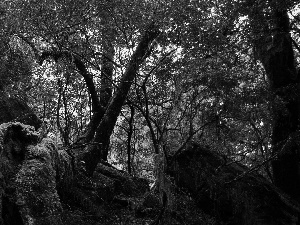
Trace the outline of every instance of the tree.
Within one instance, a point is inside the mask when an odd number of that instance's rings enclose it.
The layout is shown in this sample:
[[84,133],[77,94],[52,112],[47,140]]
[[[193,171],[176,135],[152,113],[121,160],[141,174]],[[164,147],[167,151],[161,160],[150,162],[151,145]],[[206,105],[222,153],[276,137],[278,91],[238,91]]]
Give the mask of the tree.
[[[62,1],[45,0],[32,2],[24,1],[6,1],[1,5],[5,12],[4,25],[1,29],[5,47],[0,59],[4,63],[1,76],[7,80],[2,88],[5,122],[14,121],[2,125],[0,130],[2,155],[0,163],[3,180],[0,191],[3,195],[1,202],[4,223],[11,224],[25,222],[62,224],[65,213],[73,213],[64,204],[75,205],[101,218],[107,211],[107,204],[127,206],[129,211],[145,216],[149,204],[157,216],[150,216],[153,224],[162,223],[176,224],[186,220],[189,224],[198,223],[208,214],[212,221],[237,224],[254,224],[263,220],[266,224],[279,223],[294,224],[299,214],[298,205],[258,174],[257,170],[291,196],[298,198],[297,190],[286,185],[292,183],[298,186],[298,173],[297,144],[293,138],[297,133],[298,120],[297,77],[287,12],[296,3],[273,1],[252,3],[231,1],[217,3],[213,1],[102,1]],[[144,180],[133,177],[112,167],[107,161],[115,158],[120,163],[127,162],[128,173],[143,174],[155,181],[154,190],[145,197],[142,205],[131,209],[132,202],[128,197],[141,198],[148,188]],[[195,206],[195,213],[189,208],[185,214],[178,209],[179,201]],[[18,97],[22,91],[26,87],[25,101],[20,105]],[[187,219],[190,214],[199,214],[198,210],[205,212],[193,221]],[[41,121],[36,117],[31,107],[45,120],[40,129]],[[260,205],[262,196],[266,196],[269,206]],[[177,191],[185,189],[192,197],[191,202],[186,195]],[[126,160],[119,159],[126,147]],[[239,201],[235,194],[241,195],[247,202]],[[144,174],[142,167],[151,170]],[[7,70],[11,75],[7,78],[4,74]],[[45,190],[48,196],[43,196],[41,190]],[[55,136],[54,141],[45,137]],[[269,80],[265,80],[263,68]],[[202,144],[191,144],[192,140]],[[22,124],[33,125],[34,129]],[[6,49],[12,49],[11,56]],[[289,177],[282,173],[288,171]],[[255,216],[256,211],[263,212]],[[109,223],[109,219],[100,220]]]
[[105,150],[114,127],[118,116],[125,101],[127,94],[129,91],[134,78],[140,64],[149,53],[149,44],[158,36],[159,32],[158,28],[155,22],[151,22],[147,28],[135,52],[134,53],[124,74],[120,81],[120,84],[117,91],[113,96],[99,125],[97,128],[95,136],[93,140],[94,144],[88,147],[86,155],[83,158],[86,164],[87,169],[89,172],[93,172],[100,158],[107,160],[107,152]]
[[[270,14],[263,15],[262,8],[256,7],[250,13],[253,28],[256,33],[255,48],[257,54],[265,69],[270,82],[270,88],[273,94],[272,105],[273,124],[272,141],[273,148],[272,152],[274,159],[272,163],[274,182],[276,185],[299,201],[299,192],[300,178],[298,170],[299,165],[297,135],[299,124],[299,103],[298,94],[299,84],[294,55],[293,44],[290,32],[290,23],[288,14],[289,2],[281,1],[272,1],[270,4],[271,10]],[[263,23],[257,24],[257,19],[262,19]],[[267,23],[271,17],[272,24]]]

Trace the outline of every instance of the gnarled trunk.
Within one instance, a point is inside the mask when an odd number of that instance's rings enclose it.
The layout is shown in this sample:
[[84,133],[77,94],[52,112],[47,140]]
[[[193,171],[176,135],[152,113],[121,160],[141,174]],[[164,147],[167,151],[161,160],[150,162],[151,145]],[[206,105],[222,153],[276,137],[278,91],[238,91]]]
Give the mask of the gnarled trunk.
[[[253,30],[256,31],[255,50],[266,71],[270,84],[270,88],[273,95],[272,109],[273,111],[272,153],[274,158],[272,165],[274,181],[276,185],[288,194],[300,201],[300,181],[299,146],[297,143],[297,133],[300,123],[300,100],[299,96],[300,90],[299,78],[296,69],[290,29],[289,19],[286,6],[283,1],[273,1],[271,4],[272,11],[269,16],[268,19],[262,9],[254,9],[252,13],[252,22]],[[267,22],[272,18],[272,23]]]

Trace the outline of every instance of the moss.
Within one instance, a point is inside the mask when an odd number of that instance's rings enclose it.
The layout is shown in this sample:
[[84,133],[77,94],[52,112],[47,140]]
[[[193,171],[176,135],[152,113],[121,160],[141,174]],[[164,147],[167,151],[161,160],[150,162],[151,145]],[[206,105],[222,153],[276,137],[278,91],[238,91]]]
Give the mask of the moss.
[[30,209],[30,215],[37,216],[41,216],[50,215],[57,212],[61,211],[60,200],[56,190],[55,171],[52,167],[51,163],[40,162],[38,159],[25,161],[21,169],[18,173],[16,177],[16,181],[17,187],[16,192],[17,198],[17,202],[23,202],[24,206]]

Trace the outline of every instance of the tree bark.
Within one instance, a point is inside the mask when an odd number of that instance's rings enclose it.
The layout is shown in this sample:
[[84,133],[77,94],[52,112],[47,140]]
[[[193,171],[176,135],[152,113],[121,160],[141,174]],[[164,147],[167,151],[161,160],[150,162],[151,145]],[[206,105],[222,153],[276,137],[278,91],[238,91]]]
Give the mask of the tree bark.
[[[102,109],[106,109],[110,100],[112,96],[113,89],[112,82],[114,67],[113,60],[115,53],[114,44],[115,46],[116,34],[115,29],[110,23],[111,16],[109,13],[105,13],[102,17],[102,53],[101,64],[100,87],[100,104]],[[94,138],[96,130],[103,116],[105,111],[95,112],[90,122],[86,133],[85,142],[86,143],[90,142]],[[108,149],[109,142],[108,145],[104,147]]]
[[134,123],[135,109],[131,104],[130,107],[130,117],[128,123],[129,129],[128,127],[127,138],[127,170],[129,174],[132,174],[132,155],[132,137],[134,133]]
[[96,133],[91,145],[88,146],[85,153],[82,158],[86,165],[86,168],[89,173],[92,173],[101,159],[107,161],[108,149],[104,147],[108,144],[116,122],[122,107],[124,103],[126,98],[140,65],[144,60],[146,55],[149,54],[149,46],[152,42],[159,34],[159,30],[156,24],[153,21],[147,28],[141,40],[132,56],[127,68],[124,74],[121,79],[118,87],[108,105],[105,113],[98,127],[97,128]]
[[[273,177],[276,185],[291,196],[300,201],[300,182],[299,147],[294,139],[299,128],[300,104],[299,91],[300,93],[299,78],[296,69],[291,37],[290,32],[289,19],[286,6],[280,1],[271,2],[272,13],[270,15],[274,23],[268,24],[268,20],[261,9],[254,9],[252,12],[252,28],[257,34],[254,44],[257,55],[264,67],[270,82],[270,88],[273,95],[272,109],[273,111],[272,153],[275,160],[272,161]],[[284,148],[288,142],[294,144],[289,144],[288,148]]]
[[108,12],[104,15],[102,15],[102,47],[101,64],[100,87],[100,92],[98,97],[100,97],[100,101],[99,103],[101,107],[96,108],[93,112],[92,118],[80,140],[81,143],[87,143],[91,141],[94,137],[97,128],[101,120],[104,115],[106,107],[107,107],[108,103],[112,96],[112,78],[114,69],[114,65],[113,60],[115,53],[114,46],[116,37],[116,33],[109,20],[111,17]]

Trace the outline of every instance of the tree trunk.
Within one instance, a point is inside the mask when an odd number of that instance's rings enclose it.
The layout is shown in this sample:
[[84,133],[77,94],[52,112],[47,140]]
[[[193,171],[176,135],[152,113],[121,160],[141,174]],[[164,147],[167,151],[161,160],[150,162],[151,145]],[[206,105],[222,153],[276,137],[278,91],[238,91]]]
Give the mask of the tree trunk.
[[[272,109],[273,111],[272,153],[275,159],[272,161],[273,177],[276,185],[291,196],[300,201],[300,182],[299,147],[295,138],[299,129],[300,103],[299,92],[300,94],[299,78],[296,69],[294,55],[290,33],[290,28],[289,19],[286,6],[280,1],[273,1],[271,6],[273,10],[271,14],[273,24],[268,24],[267,20],[270,19],[263,15],[262,9],[257,9],[252,12],[252,22],[253,30],[257,32],[255,43],[255,49],[258,56],[264,67],[270,82],[270,88],[273,95]],[[272,29],[267,28],[272,26]]]
[[114,67],[114,61],[115,50],[114,48],[116,36],[115,28],[110,23],[111,16],[107,13],[103,12],[101,20],[102,21],[101,25],[102,33],[102,45],[101,64],[100,87],[100,92],[99,94],[101,107],[96,108],[93,113],[91,120],[84,134],[80,139],[80,143],[86,143],[90,142],[94,138],[95,132],[103,116],[108,103],[112,96],[112,82]]
[[121,79],[118,87],[108,105],[105,113],[98,127],[97,128],[95,136],[91,144],[87,148],[86,152],[82,158],[86,165],[88,173],[92,173],[101,159],[106,161],[107,159],[108,152],[106,147],[108,144],[116,122],[124,103],[133,81],[141,63],[144,61],[145,57],[149,51],[149,46],[159,33],[158,28],[153,21],[148,27],[146,31],[132,56],[127,68],[124,74]]

